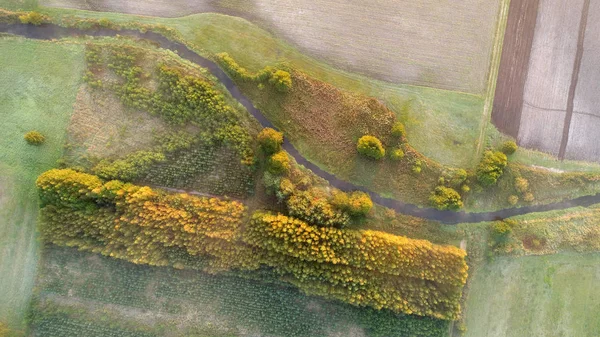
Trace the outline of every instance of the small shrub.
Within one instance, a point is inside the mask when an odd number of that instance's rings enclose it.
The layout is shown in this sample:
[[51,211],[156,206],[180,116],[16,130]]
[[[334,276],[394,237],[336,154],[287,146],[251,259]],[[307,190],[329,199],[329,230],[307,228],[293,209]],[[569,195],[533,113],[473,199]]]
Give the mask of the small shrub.
[[42,24],[44,22],[45,18],[42,14],[35,12],[29,12],[29,13],[19,16],[19,20],[24,24],[30,24],[38,26]]
[[515,188],[522,194],[526,193],[529,188],[528,180],[524,178],[516,178],[515,181]]
[[414,166],[413,164],[411,171],[412,169],[412,172],[416,174],[420,174],[422,170],[421,166],[415,164]]
[[385,156],[385,150],[381,142],[378,138],[369,135],[365,135],[358,140],[357,147],[358,152],[363,155],[373,159],[378,160]]
[[454,189],[442,186],[438,186],[434,191],[430,197],[430,201],[433,206],[440,210],[456,210],[462,208],[463,204],[460,194],[454,190]]
[[391,159],[395,161],[400,161],[403,157],[404,159],[405,154],[403,150],[398,148],[391,151],[390,158]]
[[444,170],[442,177],[444,183],[448,183],[450,187],[458,187],[462,185],[466,180],[468,176],[466,170],[462,169],[449,169],[445,171]]
[[358,217],[366,216],[373,207],[373,203],[369,195],[363,192],[356,191],[349,194],[343,192],[339,192],[335,193],[331,201],[334,206],[344,211],[348,212],[351,216]]
[[40,132],[36,131],[28,131],[24,136],[24,138],[27,142],[28,143],[32,145],[40,145],[44,143],[45,142],[45,138]]
[[492,224],[492,233],[496,239],[506,239],[512,232],[512,227],[513,223],[509,221],[497,221]]
[[261,148],[268,155],[276,153],[280,151],[283,143],[283,133],[277,131],[271,128],[264,128],[258,135],[258,141]]
[[270,156],[268,164],[268,169],[270,173],[277,174],[284,174],[289,171],[291,167],[290,160],[286,152],[280,151]]
[[497,180],[503,173],[503,171],[507,164],[507,158],[505,154],[500,152],[485,151],[483,159],[478,166],[476,171],[477,179],[481,184],[483,186],[490,186],[496,184]]
[[526,202],[530,203],[534,201],[535,199],[534,195],[532,193],[528,192],[529,193],[525,193],[523,199]]
[[393,125],[392,129],[391,134],[396,137],[402,137],[406,135],[405,126],[401,122],[397,122]]
[[461,189],[463,193],[469,193],[471,189],[468,185],[464,184],[466,185],[462,185]]
[[512,206],[516,205],[518,203],[519,199],[517,195],[512,195],[508,197],[508,203]]
[[272,73],[271,77],[269,81],[272,85],[274,85],[277,90],[281,92],[286,92],[290,90],[292,86],[292,79],[290,73],[286,71],[282,70],[278,70],[273,73]]
[[511,155],[515,153],[517,151],[518,147],[515,141],[507,141],[503,143],[501,147],[501,151],[507,155]]

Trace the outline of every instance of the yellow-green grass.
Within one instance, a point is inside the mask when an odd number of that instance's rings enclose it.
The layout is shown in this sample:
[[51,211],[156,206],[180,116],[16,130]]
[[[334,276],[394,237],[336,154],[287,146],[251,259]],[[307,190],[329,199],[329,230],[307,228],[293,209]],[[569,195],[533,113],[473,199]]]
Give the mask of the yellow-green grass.
[[36,0],[0,0],[0,8],[3,8],[11,10],[32,10],[38,7],[38,1]]
[[202,55],[210,57],[220,52],[227,52],[238,61],[240,65],[252,71],[257,71],[265,66],[283,62],[318,79],[332,84],[342,89],[360,93],[380,99],[390,107],[407,126],[408,139],[420,152],[444,164],[465,167],[473,166],[477,161],[477,148],[483,121],[482,116],[485,100],[484,96],[430,88],[383,82],[336,69],[322,62],[306,56],[289,44],[274,37],[269,33],[244,19],[212,13],[197,14],[173,19],[136,16],[116,13],[103,13],[66,9],[44,8],[40,10],[58,19],[68,16],[74,16],[84,18],[107,18],[116,22],[158,23],[177,29],[191,46]]
[[[30,298],[38,256],[38,245],[36,241],[37,195],[34,184],[36,176],[53,166],[61,155],[65,133],[83,68],[82,46],[68,45],[11,38],[0,38],[0,125],[2,132],[0,139],[0,180],[1,197],[0,206],[0,289],[0,321],[6,321],[11,327],[20,328]],[[46,136],[46,142],[40,146],[28,145],[22,137],[29,130],[37,130]]]
[[466,304],[466,322],[467,330],[466,337],[512,337],[535,336],[555,337],[562,336],[592,337],[600,335],[600,288],[596,286],[600,280],[600,254],[580,255],[572,253],[565,253],[548,256],[533,256],[517,258],[505,257],[498,258],[475,271],[472,277],[468,298]]

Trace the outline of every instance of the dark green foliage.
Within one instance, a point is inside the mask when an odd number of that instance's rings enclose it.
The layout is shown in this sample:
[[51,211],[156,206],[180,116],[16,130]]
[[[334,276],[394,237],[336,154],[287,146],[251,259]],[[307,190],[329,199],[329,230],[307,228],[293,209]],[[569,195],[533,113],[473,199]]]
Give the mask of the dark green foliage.
[[25,141],[30,144],[33,145],[40,145],[44,143],[45,142],[45,138],[40,132],[36,131],[28,131],[24,136]]
[[448,169],[444,171],[440,180],[441,185],[446,185],[450,187],[457,188],[461,186],[466,180],[468,176],[467,172],[463,169]]
[[515,141],[507,141],[503,143],[501,147],[501,151],[507,155],[509,155],[513,154],[517,151],[518,147]]
[[437,186],[434,191],[430,197],[430,201],[433,206],[440,210],[457,210],[463,207],[463,202],[462,202],[460,194],[454,190],[454,189],[442,186]]
[[507,164],[507,158],[505,154],[501,152],[486,151],[484,154],[484,157],[478,166],[476,172],[477,179],[480,184],[484,186],[490,186],[495,184],[500,176],[502,175],[503,171]]
[[385,155],[385,150],[380,140],[373,136],[365,135],[358,140],[357,147],[358,152],[363,155],[370,158],[377,160],[382,159]]
[[270,155],[280,151],[283,143],[283,133],[277,131],[271,128],[264,128],[258,135],[258,142],[261,148],[265,154]]

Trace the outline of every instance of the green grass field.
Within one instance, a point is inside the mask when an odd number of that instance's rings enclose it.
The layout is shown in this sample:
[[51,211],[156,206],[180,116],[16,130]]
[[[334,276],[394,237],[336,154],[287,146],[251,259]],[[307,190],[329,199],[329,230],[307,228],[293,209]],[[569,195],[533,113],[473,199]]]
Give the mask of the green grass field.
[[227,275],[215,276],[193,271],[181,271],[166,267],[151,267],[138,265],[68,248],[49,246],[44,252],[44,260],[39,273],[37,287],[39,295],[35,310],[38,314],[34,320],[34,333],[46,337],[93,336],[178,336],[219,337],[223,336],[324,337],[337,336],[360,337],[420,336],[425,337],[446,336],[448,322],[427,318],[399,316],[387,311],[363,309],[340,303],[303,295],[293,288],[277,284],[271,284]]
[[600,279],[600,255],[557,254],[548,256],[534,256],[518,258],[502,257],[477,270],[473,276],[467,301],[466,325],[468,329],[465,337],[521,337],[526,336],[563,337],[594,337],[600,335],[600,288],[596,287]]
[[[33,284],[38,257],[38,245],[36,241],[37,195],[34,184],[36,177],[42,172],[54,166],[61,154],[65,133],[83,68],[82,47],[76,46],[9,38],[0,38],[0,114],[2,121],[2,136],[0,140],[0,202],[0,285],[0,321],[6,321],[13,327],[20,328],[24,312],[28,305]],[[24,133],[34,129],[46,135],[46,143],[38,147],[28,145],[23,139]]]

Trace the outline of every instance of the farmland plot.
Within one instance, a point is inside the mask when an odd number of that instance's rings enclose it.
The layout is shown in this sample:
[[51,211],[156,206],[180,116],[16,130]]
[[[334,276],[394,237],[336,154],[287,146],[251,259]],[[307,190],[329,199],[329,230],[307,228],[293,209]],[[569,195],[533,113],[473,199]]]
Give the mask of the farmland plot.
[[501,0],[440,1],[436,0],[416,1],[377,0],[372,2],[327,0],[264,0],[250,1],[240,0],[202,1],[143,1],[139,0],[119,1],[95,0],[91,1],[57,0],[44,0],[40,3],[45,6],[128,13],[170,17],[198,12],[215,11],[243,17],[264,25],[311,55],[325,60],[341,68],[391,82],[419,85],[480,94],[484,92],[490,63],[495,31]]
[[600,67],[598,64],[600,49],[600,39],[597,38],[600,34],[600,2],[596,1],[591,1],[587,22],[582,59],[581,69],[578,75],[578,81],[574,99],[574,107],[573,118],[570,126],[568,142],[566,150],[566,158],[581,160],[581,159],[588,160],[600,161],[600,148],[597,147],[600,140],[600,117]]
[[567,1],[561,0],[545,1],[540,3],[536,27],[523,100],[523,109],[521,117],[521,125],[518,138],[521,145],[558,155],[562,137],[563,128],[576,53],[579,27],[584,0]]

